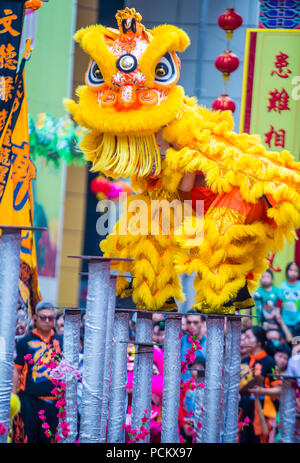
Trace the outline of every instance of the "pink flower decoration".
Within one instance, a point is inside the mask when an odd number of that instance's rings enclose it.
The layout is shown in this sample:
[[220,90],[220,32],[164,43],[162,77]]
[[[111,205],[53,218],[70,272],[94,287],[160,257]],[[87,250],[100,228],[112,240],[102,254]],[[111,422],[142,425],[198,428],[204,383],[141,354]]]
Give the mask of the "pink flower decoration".
[[42,428],[45,429],[50,429],[50,427],[48,423],[43,423]]
[[62,431],[62,435],[65,437],[67,437],[70,431],[69,429],[63,429]]
[[0,424],[0,435],[5,435],[7,431],[7,429],[1,422]]
[[185,373],[187,369],[187,365],[186,362],[182,361],[181,362],[181,373]]
[[241,421],[239,422],[238,423],[238,430],[241,431],[243,427],[244,423]]

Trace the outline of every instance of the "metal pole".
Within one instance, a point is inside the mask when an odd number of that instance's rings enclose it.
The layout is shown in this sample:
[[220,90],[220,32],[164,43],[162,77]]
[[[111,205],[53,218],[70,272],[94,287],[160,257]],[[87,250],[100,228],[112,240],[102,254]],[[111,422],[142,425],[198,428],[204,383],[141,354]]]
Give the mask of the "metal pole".
[[110,261],[105,260],[103,261],[93,261],[89,263],[88,291],[87,298],[85,330],[84,344],[82,408],[80,430],[80,442],[85,443],[96,443],[100,442],[100,429],[104,365],[105,346],[107,311],[110,275]]
[[[80,333],[81,311],[74,309],[70,310],[66,309],[65,314],[63,345],[64,358],[77,370],[79,363],[79,353]],[[67,437],[63,442],[68,443],[76,443],[78,416],[77,391],[78,379],[73,373],[67,373],[66,378],[66,406],[67,420],[69,424],[70,432]]]
[[119,311],[115,312],[114,331],[114,336],[112,354],[112,364],[111,381],[108,428],[108,437],[107,441],[110,443],[121,443],[123,435],[122,424],[124,424],[125,418],[125,411],[124,407],[126,391],[127,375],[127,348],[129,324],[129,313],[126,311]]
[[231,346],[232,334],[231,325],[228,321],[228,319],[225,319],[225,339],[224,362],[224,370],[223,379],[224,383],[223,398],[223,405],[221,413],[222,415],[222,422],[221,433],[220,438],[223,443],[225,429],[224,429],[226,417],[226,408],[228,392],[228,388],[230,379],[230,373],[231,351]]
[[[13,374],[13,363],[15,339],[16,322],[18,299],[18,285],[20,269],[21,230],[15,230],[7,228],[2,230],[0,250],[0,423],[9,429],[10,401],[11,397]],[[7,443],[7,433],[0,437],[0,443]]]
[[225,403],[224,402],[225,412],[224,433],[223,442],[228,443],[236,443],[238,438],[238,420],[239,398],[240,376],[240,349],[241,327],[241,317],[227,317],[227,328],[229,331],[230,340],[226,338],[226,349],[227,347],[227,342],[230,343],[229,352],[230,350],[230,363],[225,362],[227,373]]
[[205,401],[204,420],[203,441],[206,443],[220,443],[219,413],[221,398],[222,373],[224,357],[224,317],[220,316],[209,316],[207,319],[207,333],[205,383],[205,388],[204,395]]
[[161,443],[179,443],[178,418],[180,394],[181,364],[181,357],[180,353],[181,341],[180,337],[181,325],[181,316],[166,313],[165,329],[164,352],[164,364],[163,387],[162,420]]
[[[152,342],[152,314],[138,312],[136,328],[136,342],[142,344],[138,345],[137,352],[134,363],[134,373],[132,399],[131,426],[134,429],[139,429],[142,423],[142,418],[145,414],[145,408],[148,412],[147,416],[149,419],[144,425],[149,433],[145,438],[144,442],[148,443],[150,440],[150,418],[151,412],[152,390],[153,357],[153,347],[149,346]],[[141,343],[147,343],[148,345],[144,345]]]
[[199,386],[199,383],[203,383],[205,381],[204,380],[205,370],[198,372],[198,376],[196,393],[195,402],[195,426],[196,438],[196,442],[199,443],[203,442],[203,422],[204,400],[204,387]]
[[280,428],[281,432],[280,441],[282,443],[294,443],[295,436],[294,436],[296,420],[296,390],[294,386],[295,379],[291,378],[286,378],[283,376],[282,388],[282,392],[280,398]]
[[113,329],[114,321],[115,308],[116,298],[116,276],[111,275],[109,286],[108,306],[107,313],[106,340],[105,348],[104,367],[104,378],[102,400],[101,416],[100,439],[100,443],[105,443],[106,439],[107,423],[108,415],[109,393],[110,380],[111,372],[112,348]]

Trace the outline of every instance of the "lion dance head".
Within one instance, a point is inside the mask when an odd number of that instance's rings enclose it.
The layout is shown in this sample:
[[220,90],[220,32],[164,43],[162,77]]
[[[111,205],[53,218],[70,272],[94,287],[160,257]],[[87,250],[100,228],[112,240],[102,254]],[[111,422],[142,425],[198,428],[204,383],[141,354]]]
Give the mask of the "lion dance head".
[[177,83],[180,76],[180,61],[176,53],[184,51],[189,44],[189,39],[186,33],[177,27],[169,25],[162,25],[149,30],[141,23],[142,16],[133,9],[126,8],[116,14],[118,29],[108,28],[101,25],[95,25],[81,29],[75,35],[75,39],[91,58],[85,76],[85,85],[77,88],[78,104],[71,100],[65,100],[66,107],[73,116],[77,123],[89,129],[80,146],[88,160],[93,163],[92,171],[99,171],[110,177],[127,177],[133,175],[145,177],[152,172],[159,174],[161,167],[161,162],[156,137],[162,128],[177,118],[183,105],[184,91]]

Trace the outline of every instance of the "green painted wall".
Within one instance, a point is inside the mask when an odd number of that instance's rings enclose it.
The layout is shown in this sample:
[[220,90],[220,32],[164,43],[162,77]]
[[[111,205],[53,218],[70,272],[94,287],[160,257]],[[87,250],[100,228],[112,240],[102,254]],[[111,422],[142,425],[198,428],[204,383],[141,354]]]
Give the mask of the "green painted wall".
[[28,64],[26,74],[28,105],[29,113],[33,115],[40,112],[49,112],[53,117],[58,117],[64,115],[64,108],[62,102],[63,97],[68,96],[69,90],[69,73],[72,54],[73,14],[75,6],[74,0],[51,0],[47,3],[44,3],[41,9],[38,11],[36,37],[35,44],[31,59]]
[[[63,98],[71,96],[73,72],[73,52],[74,48],[73,36],[76,16],[76,0],[50,0],[44,4],[37,14],[35,41],[30,61],[26,64],[26,82],[28,105],[28,111],[34,117],[39,113],[48,113],[57,119],[66,113],[62,102]],[[61,261],[61,249],[64,211],[66,172],[66,165],[62,164],[58,169],[52,164],[47,165],[44,158],[39,158],[35,160],[36,172],[36,179],[34,183],[35,212],[34,221],[35,226],[46,225],[49,233],[49,242],[41,244],[36,237],[38,253],[39,282],[43,299],[47,300],[53,303],[57,303],[58,285]],[[39,223],[43,216],[43,224]]]

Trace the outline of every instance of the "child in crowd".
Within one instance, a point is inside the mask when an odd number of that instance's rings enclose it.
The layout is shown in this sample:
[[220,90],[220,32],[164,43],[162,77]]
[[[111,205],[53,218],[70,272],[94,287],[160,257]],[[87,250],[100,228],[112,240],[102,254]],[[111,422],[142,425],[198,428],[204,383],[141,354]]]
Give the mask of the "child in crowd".
[[286,372],[290,356],[291,356],[291,350],[288,345],[284,344],[282,345],[277,347],[274,355],[274,359],[278,367],[280,375],[281,374],[286,374]]
[[259,324],[261,325],[265,322],[273,322],[277,325],[276,318],[278,299],[278,288],[273,285],[273,272],[268,268],[262,275],[260,280],[261,286],[259,287],[254,295],[254,299],[256,307],[256,312],[252,315],[256,315],[260,318],[256,319],[253,319],[252,324],[254,325]]
[[297,336],[299,332],[300,324],[300,283],[299,279],[300,275],[300,269],[298,263],[292,262],[287,265],[286,270],[286,276],[287,280],[281,283],[279,288],[278,299],[279,297],[278,304],[281,310],[281,316],[284,322],[287,326],[291,332],[293,336]]

